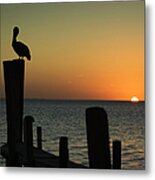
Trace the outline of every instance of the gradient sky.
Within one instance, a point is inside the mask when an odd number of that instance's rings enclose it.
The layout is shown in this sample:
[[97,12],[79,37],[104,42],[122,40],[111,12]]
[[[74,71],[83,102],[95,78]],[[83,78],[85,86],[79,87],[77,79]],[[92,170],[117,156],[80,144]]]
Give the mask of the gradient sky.
[[[1,5],[1,51],[0,49],[1,60],[14,59],[18,57],[14,52],[11,46],[13,27],[16,25],[20,27],[20,32],[18,39],[28,45],[31,51],[32,57],[32,61],[25,61],[26,65],[25,80],[25,98],[58,99],[87,99],[110,100],[130,100],[133,95],[137,96],[140,100],[144,100],[144,1],[125,2],[104,2],[60,3],[30,4],[13,4]],[[2,87],[3,91],[0,96],[4,96],[4,88],[2,62],[1,63]]]

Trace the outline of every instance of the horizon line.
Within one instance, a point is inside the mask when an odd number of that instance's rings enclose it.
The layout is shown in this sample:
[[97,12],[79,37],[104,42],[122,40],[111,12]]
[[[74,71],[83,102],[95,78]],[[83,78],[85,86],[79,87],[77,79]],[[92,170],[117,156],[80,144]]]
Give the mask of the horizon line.
[[[117,99],[119,100],[115,99],[116,100],[108,99],[59,99],[45,98],[24,98],[24,100],[33,100],[48,101],[114,101],[127,102],[131,102],[131,100],[125,100]],[[7,98],[3,97],[0,97],[0,100],[4,100]],[[139,100],[139,102],[145,102],[145,98],[144,100]]]

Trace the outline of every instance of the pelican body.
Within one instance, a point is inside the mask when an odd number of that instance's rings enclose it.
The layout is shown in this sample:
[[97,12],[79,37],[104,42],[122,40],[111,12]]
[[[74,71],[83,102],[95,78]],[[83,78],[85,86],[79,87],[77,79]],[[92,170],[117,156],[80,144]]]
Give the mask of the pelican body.
[[15,52],[18,54],[19,58],[19,59],[25,57],[29,60],[31,60],[31,57],[30,52],[27,46],[23,43],[19,41],[17,41],[17,37],[19,33],[19,28],[18,27],[14,27],[13,31],[13,35],[12,46]]

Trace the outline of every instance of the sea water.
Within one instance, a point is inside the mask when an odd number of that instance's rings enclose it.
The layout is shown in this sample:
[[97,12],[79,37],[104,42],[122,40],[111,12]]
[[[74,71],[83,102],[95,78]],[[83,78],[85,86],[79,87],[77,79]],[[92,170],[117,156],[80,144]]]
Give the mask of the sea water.
[[[35,120],[33,128],[34,130],[34,146],[36,146],[36,126],[42,126],[43,145],[43,149],[55,155],[59,155],[59,140],[61,136],[67,136],[69,141],[69,159],[75,162],[88,166],[88,157],[87,142],[86,131],[85,112],[86,108],[93,107],[102,107],[107,111],[109,123],[110,147],[113,140],[120,140],[122,143],[122,169],[136,169],[140,170],[145,168],[144,148],[145,146],[145,103],[143,102],[136,103],[119,101],[76,101],[54,100],[25,100],[24,105],[24,116],[29,115],[33,116]],[[0,114],[0,147],[6,142],[7,135],[6,124],[6,112],[5,101],[1,99]],[[4,166],[5,160],[0,156],[0,166]]]

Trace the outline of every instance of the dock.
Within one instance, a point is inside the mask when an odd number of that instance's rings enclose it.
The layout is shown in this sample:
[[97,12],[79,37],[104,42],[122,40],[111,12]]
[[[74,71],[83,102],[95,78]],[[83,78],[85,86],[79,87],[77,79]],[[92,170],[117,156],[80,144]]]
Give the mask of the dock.
[[[60,167],[59,162],[59,157],[45,151],[39,149],[35,147],[33,147],[34,161],[33,167],[51,168],[58,168]],[[24,153],[24,144],[22,143],[17,145],[17,152],[16,152],[18,155],[18,164],[25,164]],[[6,159],[7,159],[9,155],[8,154],[8,145],[3,145],[1,148],[1,155]],[[68,164],[68,168],[87,168],[87,167],[80,164],[79,164],[69,161]]]

